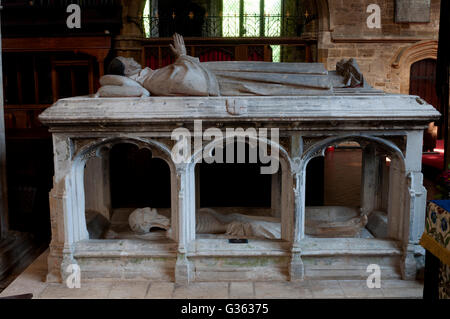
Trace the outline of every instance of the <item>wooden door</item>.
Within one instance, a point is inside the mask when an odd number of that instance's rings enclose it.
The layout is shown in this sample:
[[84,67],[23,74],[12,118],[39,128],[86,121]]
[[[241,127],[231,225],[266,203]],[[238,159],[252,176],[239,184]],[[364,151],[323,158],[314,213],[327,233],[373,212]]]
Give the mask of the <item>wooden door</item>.
[[[419,96],[430,104],[434,106],[437,110],[441,112],[440,104],[435,90],[436,72],[436,60],[432,59],[425,59],[412,64],[410,72],[410,87],[409,94]],[[438,122],[430,124],[428,129],[424,134],[424,142],[423,151],[432,151],[436,146],[436,138],[442,138],[443,130],[442,125]]]

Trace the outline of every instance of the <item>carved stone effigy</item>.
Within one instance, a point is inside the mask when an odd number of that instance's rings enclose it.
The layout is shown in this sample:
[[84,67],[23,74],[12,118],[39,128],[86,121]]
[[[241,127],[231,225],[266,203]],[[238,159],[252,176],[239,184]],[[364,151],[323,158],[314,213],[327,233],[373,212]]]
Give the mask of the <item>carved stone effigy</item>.
[[170,220],[166,217],[158,214],[157,210],[154,207],[153,209],[146,207],[147,208],[142,208],[134,210],[130,215],[128,220],[131,230],[137,233],[146,233],[150,232],[151,228],[156,227],[161,228],[167,230],[170,226]]
[[[280,239],[280,224],[277,218],[262,216],[251,216],[235,213],[226,215],[219,213],[213,209],[209,208],[202,208],[196,211],[196,234],[223,234],[235,238],[241,237],[246,238]],[[150,233],[153,228],[169,230],[167,235],[170,237],[170,220],[166,217],[159,214],[155,208],[146,207],[134,210],[129,216],[128,223],[132,231],[140,235]],[[117,237],[116,233],[114,237],[110,236],[109,238]]]
[[318,63],[281,63],[238,61],[200,63],[199,59],[186,55],[186,51],[182,37],[176,34],[174,38],[175,48],[172,47],[177,60],[172,64],[156,70],[141,67],[138,63],[131,58],[118,57],[112,62],[109,70],[111,74],[103,76],[100,80],[101,87],[97,93],[97,97],[131,97],[152,95],[157,96],[245,96],[249,95],[270,96],[323,95],[331,95],[333,87],[371,87],[364,83],[363,77],[355,60],[351,59],[338,62],[336,75],[333,82],[322,64]]
[[266,216],[251,216],[243,214],[235,213],[225,215],[221,214],[210,208],[201,208],[196,213],[196,233],[200,234],[205,233],[220,234],[222,233],[235,238],[251,238],[274,239],[280,239],[281,235],[280,230],[281,226],[278,218]]
[[[50,247],[48,280],[60,280],[68,276],[67,265],[79,264],[83,278],[143,278],[182,282],[220,280],[299,280],[305,278],[367,278],[366,266],[375,263],[381,267],[384,278],[414,279],[416,270],[415,256],[420,250],[418,243],[424,228],[426,190],[422,184],[421,162],[423,129],[441,115],[431,106],[416,96],[387,94],[368,88],[352,61],[343,74],[328,72],[319,64],[293,64],[298,70],[286,78],[296,85],[287,88],[281,80],[277,89],[274,76],[270,78],[275,92],[294,89],[296,95],[258,96],[261,79],[257,73],[263,68],[275,74],[287,73],[284,65],[267,64],[255,66],[249,63],[243,74],[228,73],[219,65],[205,66],[215,77],[219,89],[218,96],[207,94],[208,85],[203,86],[202,96],[145,96],[142,90],[127,97],[100,97],[117,84],[108,81],[110,87],[96,97],[78,97],[59,100],[40,115],[40,120],[49,127],[53,135],[55,167],[54,186],[50,194],[52,237]],[[271,156],[278,153],[279,171],[272,175],[272,214],[266,218],[251,216],[244,211],[228,214],[197,208],[195,167],[203,155],[218,145],[230,142],[227,137],[203,140],[198,150],[194,147],[187,161],[179,162],[173,159],[171,133],[178,128],[190,129],[201,119],[203,135],[210,126],[223,133],[230,127],[278,129],[281,140],[274,140],[272,136],[249,137],[249,142],[257,142],[271,148]],[[170,168],[171,179],[170,232],[154,241],[131,237],[102,240],[89,238],[86,223],[86,210],[98,209],[105,216],[114,219],[115,212],[111,211],[110,198],[106,195],[107,175],[85,164],[90,159],[100,158],[98,164],[106,171],[109,148],[118,143],[129,143],[152,150],[152,156],[163,159]],[[325,149],[345,141],[358,142],[362,149],[361,207],[356,210],[345,209],[340,213],[326,207],[318,209],[305,207],[306,168],[311,159],[324,155]],[[385,222],[385,237],[361,238],[352,236],[375,218]],[[205,236],[202,232],[249,238],[249,244],[231,244],[223,237]],[[96,201],[84,199],[97,192],[85,191],[84,177],[88,179],[89,189],[102,188]],[[380,171],[380,160],[390,159],[389,171]],[[247,92],[236,82],[226,83],[230,78],[243,79]],[[330,231],[340,232],[345,237],[329,238]],[[240,92],[234,96],[221,94],[225,89]],[[118,75],[119,82],[128,77]],[[121,90],[127,94],[127,86]]]

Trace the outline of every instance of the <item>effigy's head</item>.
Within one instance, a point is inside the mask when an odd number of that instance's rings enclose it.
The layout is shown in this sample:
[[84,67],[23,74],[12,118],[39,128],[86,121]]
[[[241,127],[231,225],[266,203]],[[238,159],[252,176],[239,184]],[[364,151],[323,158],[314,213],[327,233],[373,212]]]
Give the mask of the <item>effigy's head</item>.
[[131,229],[133,231],[140,234],[144,234],[150,232],[151,228],[155,227],[167,230],[170,226],[170,219],[164,216],[159,214],[155,208],[146,207],[144,208],[139,208],[134,210],[129,216],[128,222]]
[[130,76],[139,73],[142,69],[141,65],[138,63],[132,58],[128,58],[120,56],[115,58],[114,58],[109,65],[107,73],[110,74],[126,76]]

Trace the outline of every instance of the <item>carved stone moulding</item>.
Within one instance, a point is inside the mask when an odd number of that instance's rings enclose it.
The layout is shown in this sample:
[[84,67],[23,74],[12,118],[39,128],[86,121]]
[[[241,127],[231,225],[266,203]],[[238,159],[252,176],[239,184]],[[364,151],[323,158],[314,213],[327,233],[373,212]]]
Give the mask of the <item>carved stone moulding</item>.
[[392,155],[394,153],[404,156],[404,150],[406,146],[406,135],[401,135],[385,136],[379,132],[375,133],[366,132],[362,133],[356,132],[350,133],[346,133],[317,136],[311,136],[307,135],[302,138],[303,142],[303,158],[308,160],[318,156],[324,156],[327,147],[336,146],[343,142],[357,142],[363,149],[369,145],[376,145],[379,153],[388,154]]
[[155,157],[167,160],[170,155],[170,150],[166,144],[165,145],[166,140],[151,139],[133,136],[119,135],[101,138],[73,138],[72,141],[74,146],[73,155],[73,159],[80,158],[83,162],[93,157],[101,157],[108,153],[113,146],[119,144],[131,144],[136,146],[140,149],[147,149],[151,151],[153,157]]

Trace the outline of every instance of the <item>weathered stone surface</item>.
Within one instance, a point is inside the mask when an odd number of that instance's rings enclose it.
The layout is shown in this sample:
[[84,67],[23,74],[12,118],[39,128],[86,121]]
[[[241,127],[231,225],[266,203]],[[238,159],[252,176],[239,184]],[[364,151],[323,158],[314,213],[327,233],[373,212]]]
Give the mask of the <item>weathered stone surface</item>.
[[237,298],[250,299],[255,297],[254,290],[254,284],[251,282],[232,282],[230,283],[229,292],[229,297],[232,298]]
[[166,217],[159,214],[155,208],[145,207],[147,208],[140,208],[133,211],[130,215],[128,220],[130,227],[134,232],[141,233],[146,233],[150,232],[151,228],[156,227],[168,230],[167,229],[170,227],[170,220]]
[[[306,280],[298,283],[286,282],[231,282],[230,284],[213,282],[205,285],[175,286],[174,282],[142,281],[125,281],[121,280],[106,282],[102,281],[88,282],[82,281],[81,284],[84,288],[80,290],[67,288],[61,284],[49,284],[43,280],[47,269],[46,260],[48,252],[45,252],[0,294],[0,297],[32,293],[34,298],[41,298],[42,293],[45,289],[44,298],[93,298],[97,297],[108,298],[118,297],[141,298],[145,286],[148,291],[145,298],[156,298],[169,299],[174,298],[174,289],[178,290],[177,297],[182,295],[188,298],[207,295],[200,290],[205,289],[209,292],[215,289],[221,290],[216,296],[227,298],[254,298],[253,290],[257,287],[257,295],[266,298],[302,298],[359,298],[363,296],[368,298],[423,298],[423,282],[415,281],[395,280],[382,277],[381,284],[381,289],[373,289],[369,292],[367,287],[366,278],[359,280]],[[228,294],[225,293],[228,285]],[[379,291],[383,294],[379,297]]]
[[275,298],[296,299],[303,299],[312,298],[313,296],[311,292],[308,288],[288,283],[277,282],[273,283],[267,283],[255,282],[255,297],[265,299]]
[[122,282],[117,282],[112,285],[109,293],[107,297],[109,299],[141,299],[145,297],[148,289],[150,285],[150,282],[144,281],[120,281]]
[[312,280],[308,282],[309,287],[311,287],[313,298],[328,299],[338,299],[345,298],[345,294],[343,290],[340,285],[338,280]]
[[176,285],[173,295],[173,298],[178,299],[223,299],[228,298],[228,283],[195,283],[188,285]]
[[[329,10],[323,10],[319,13],[322,26],[318,38],[318,61],[323,62],[328,70],[333,70],[337,62],[343,58],[355,58],[363,73],[366,81],[374,87],[392,93],[409,93],[410,64],[427,58],[436,59],[440,9],[440,0],[393,0],[373,2],[361,2],[360,0],[330,1],[318,0],[318,6]],[[367,19],[370,14],[366,12],[368,5],[373,3],[380,6],[381,28],[368,28]],[[399,70],[391,65],[401,51],[418,46],[411,60],[401,65],[402,72],[399,77]],[[435,49],[419,46],[426,42],[434,42]]]
[[172,298],[175,286],[176,285],[172,282],[152,282],[145,297],[147,299],[168,299]]
[[374,211],[369,215],[367,227],[373,235],[374,235],[378,238],[385,238],[387,237],[388,225],[387,226],[388,222],[387,214],[384,212],[378,211]]
[[408,298],[419,299],[423,299],[423,286],[415,288],[413,288],[406,287],[398,288],[382,288],[383,297],[386,298],[396,298],[403,299]]
[[396,0],[395,5],[395,21],[399,23],[416,23],[420,22],[424,23],[430,21],[430,6],[431,0]]
[[38,118],[45,124],[51,126],[58,126],[73,122],[93,125],[93,129],[101,132],[102,127],[119,123],[123,124],[139,122],[143,127],[152,123],[165,123],[170,131],[181,120],[203,119],[205,123],[211,118],[231,123],[234,119],[226,110],[225,103],[227,99],[246,100],[248,107],[248,113],[243,118],[250,121],[273,122],[277,120],[279,126],[284,122],[293,122],[300,128],[301,124],[312,121],[320,127],[321,123],[328,123],[332,121],[336,124],[357,120],[361,123],[371,123],[376,120],[379,125],[402,121],[405,128],[419,122],[427,122],[437,119],[440,115],[432,106],[414,96],[384,94],[372,96],[364,94],[358,95],[357,91],[353,96],[338,96],[331,97],[311,96],[300,99],[293,97],[211,97],[207,98],[193,97],[152,97],[140,99],[132,98],[108,98],[96,99],[81,97],[62,99],[55,103],[53,107],[46,109]]
[[102,299],[107,298],[108,295],[112,286],[112,282],[94,282],[92,283],[83,283],[80,288],[69,288],[62,284],[48,284],[46,288],[42,292],[39,297],[41,299]]
[[305,234],[314,236],[331,238],[336,237],[354,237],[360,233],[367,223],[367,216],[360,213],[358,209],[348,207],[334,206],[320,206],[318,207],[306,207],[305,212]]
[[339,280],[339,284],[347,298],[357,298],[361,299],[372,298],[383,298],[382,288],[368,288],[367,283],[362,280]]
[[389,240],[374,239],[338,238],[331,239],[319,238],[312,239],[306,238],[301,245],[302,253],[302,258],[305,270],[305,279],[363,279],[368,277],[367,266],[371,264],[379,264],[384,278],[397,279],[401,278],[400,269],[400,263],[403,251],[396,243]]

